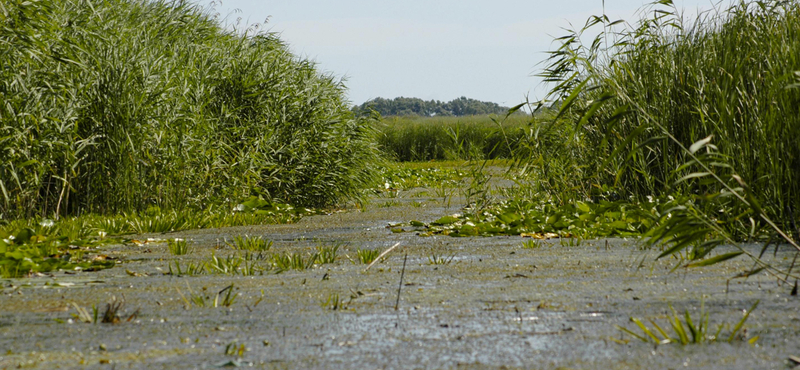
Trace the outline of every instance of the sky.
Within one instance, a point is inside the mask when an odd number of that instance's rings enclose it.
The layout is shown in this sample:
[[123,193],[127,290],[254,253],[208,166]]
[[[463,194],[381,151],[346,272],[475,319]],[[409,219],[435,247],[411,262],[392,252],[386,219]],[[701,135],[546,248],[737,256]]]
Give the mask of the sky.
[[[557,46],[552,40],[567,33],[564,28],[580,29],[590,16],[606,13],[611,19],[624,19],[633,23],[641,14],[640,9],[650,1],[637,0],[584,0],[539,1],[535,0],[399,0],[393,1],[371,0],[306,1],[300,0],[195,0],[205,6],[212,6],[222,22],[229,26],[239,23],[239,29],[250,24],[268,22],[260,29],[278,33],[296,55],[315,61],[321,71],[343,78],[348,89],[348,97],[354,105],[375,98],[415,97],[430,100],[448,101],[462,96],[512,106],[527,100],[536,101],[544,97],[545,87],[535,75],[541,71],[547,51]],[[689,14],[713,8],[712,0],[675,0],[675,6]]]

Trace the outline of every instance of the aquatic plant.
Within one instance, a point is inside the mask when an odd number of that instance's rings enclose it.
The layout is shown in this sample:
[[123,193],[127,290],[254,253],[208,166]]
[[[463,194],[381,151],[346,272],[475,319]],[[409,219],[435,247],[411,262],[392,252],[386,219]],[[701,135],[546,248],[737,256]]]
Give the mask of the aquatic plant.
[[206,270],[206,265],[203,263],[196,264],[192,262],[188,263],[185,269],[180,266],[180,261],[173,261],[168,264],[168,270],[167,274],[175,276],[194,276],[204,274]]
[[185,255],[191,252],[191,249],[188,244],[186,240],[180,239],[174,239],[169,241],[168,242],[168,248],[169,252],[173,255]]
[[334,263],[336,259],[337,253],[341,246],[341,244],[336,244],[334,245],[323,245],[317,246],[317,257],[316,262],[321,265],[322,264],[329,264]]
[[96,252],[96,248],[102,245],[112,243],[119,243],[120,239],[104,238],[98,236],[74,239],[64,236],[58,235],[58,230],[49,228],[36,230],[24,227],[8,231],[0,228],[0,277],[9,278],[23,277],[31,273],[44,272],[59,270],[72,270],[93,271],[109,268],[116,265],[116,261],[101,255],[91,254],[88,252]]
[[311,254],[305,257],[302,253],[296,252],[294,253],[275,253],[272,257],[272,265],[279,270],[303,270],[311,268],[317,261],[319,257],[319,253]]
[[440,254],[432,253],[432,254],[428,256],[428,264],[433,265],[446,265],[452,262],[455,257],[455,255],[450,255],[446,256]]
[[218,273],[228,275],[236,275],[240,266],[244,261],[242,258],[235,255],[230,255],[225,258],[220,258],[212,253],[211,258],[205,262],[206,269],[211,273]]
[[321,307],[331,310],[337,310],[344,309],[345,305],[343,301],[339,297],[338,293],[332,293],[328,295],[327,299],[322,302]]
[[362,264],[369,264],[373,262],[381,253],[381,251],[377,249],[362,249],[360,248],[356,250],[356,254],[358,258],[358,261]]
[[[629,319],[644,333],[640,335],[622,326],[617,326],[620,330],[644,342],[651,342],[658,344],[678,343],[683,345],[692,344],[712,343],[723,339],[721,333],[726,324],[719,324],[713,334],[709,322],[709,315],[705,308],[704,302],[702,302],[698,318],[693,319],[687,309],[682,318],[671,305],[669,305],[672,315],[668,317],[669,326],[673,329],[673,334],[669,335],[655,320],[649,320],[655,330],[651,330],[639,319],[633,317]],[[745,310],[743,316],[731,330],[727,337],[727,342],[732,342],[740,332],[752,312],[758,305],[759,301],[756,301],[749,310]],[[741,338],[752,344],[758,340],[758,336],[748,339],[743,336]]]
[[522,247],[525,249],[537,249],[542,246],[542,242],[538,241],[540,240],[535,239],[531,239],[527,240],[522,243]]
[[253,252],[264,252],[269,251],[274,242],[266,240],[262,236],[255,237],[239,236],[235,236],[230,244],[226,240],[226,244],[234,250]]

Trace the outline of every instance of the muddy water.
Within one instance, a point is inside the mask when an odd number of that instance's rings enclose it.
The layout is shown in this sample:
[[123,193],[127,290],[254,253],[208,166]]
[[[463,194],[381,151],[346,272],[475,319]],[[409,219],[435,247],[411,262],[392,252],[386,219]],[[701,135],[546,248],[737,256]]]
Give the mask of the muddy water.
[[[789,355],[800,356],[800,314],[798,298],[767,276],[726,282],[728,278],[752,266],[744,259],[714,267],[669,273],[675,260],[653,261],[658,252],[640,248],[634,240],[587,240],[576,246],[554,239],[535,249],[524,249],[520,237],[468,238],[420,237],[410,233],[393,234],[385,225],[410,220],[430,221],[459,210],[445,207],[447,202],[401,194],[398,199],[377,199],[365,210],[308,217],[295,224],[192,231],[159,236],[191,239],[195,251],[189,256],[171,257],[165,244],[154,243],[139,247],[108,247],[103,253],[124,258],[125,262],[110,270],[2,281],[0,300],[0,368],[211,368],[233,366],[277,369],[312,368],[366,369],[458,368],[471,369],[519,368],[534,369],[572,368],[577,369],[790,368]],[[208,275],[177,277],[163,274],[177,257],[184,265],[233,253],[220,241],[238,235],[262,236],[274,241],[273,251],[310,251],[321,243],[345,243],[335,263],[307,270],[257,276]],[[760,337],[753,345],[741,340],[690,346],[646,344],[620,331],[618,325],[641,333],[628,318],[652,319],[667,328],[668,304],[697,316],[703,301],[714,329],[719,323],[733,326],[756,300],[762,301],[746,324],[746,338]],[[91,305],[97,305],[101,316],[111,299],[123,301],[118,324],[90,324],[79,321],[75,304],[91,312]],[[402,245],[366,273],[364,265],[354,263],[357,248],[387,248],[398,242]],[[238,295],[230,307],[202,307],[185,302],[206,292],[208,306],[217,292],[233,283]],[[789,265],[789,251],[777,253],[772,262]],[[430,264],[433,255],[451,260],[446,264]],[[405,256],[407,261],[398,303],[398,288]],[[337,295],[340,307],[332,310]]]

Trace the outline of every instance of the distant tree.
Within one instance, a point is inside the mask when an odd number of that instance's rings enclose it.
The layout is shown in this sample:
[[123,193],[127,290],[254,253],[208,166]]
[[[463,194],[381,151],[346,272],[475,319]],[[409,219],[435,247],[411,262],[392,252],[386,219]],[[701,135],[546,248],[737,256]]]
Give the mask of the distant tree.
[[387,99],[379,97],[368,101],[358,106],[353,106],[353,111],[360,115],[368,114],[372,111],[376,111],[383,116],[461,116],[495,114],[504,114],[510,109],[491,102],[485,102],[467,98],[462,96],[449,102],[443,102],[436,100],[425,101],[418,98],[412,98],[400,97],[392,99]]

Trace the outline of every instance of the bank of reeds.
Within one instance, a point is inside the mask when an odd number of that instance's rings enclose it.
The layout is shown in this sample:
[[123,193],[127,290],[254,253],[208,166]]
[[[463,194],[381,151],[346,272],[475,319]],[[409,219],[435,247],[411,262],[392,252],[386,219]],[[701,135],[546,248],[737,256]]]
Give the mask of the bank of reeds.
[[76,0],[31,1],[11,0],[0,3],[0,178],[0,219],[140,211],[155,205],[163,209],[205,208],[213,204],[236,204],[251,194],[296,205],[325,206],[359,194],[359,189],[371,180],[379,156],[371,123],[350,113],[341,82],[332,75],[320,73],[312,62],[295,57],[274,34],[258,30],[258,25],[231,31],[220,26],[209,10],[182,0],[124,0],[120,1]]
[[532,117],[520,114],[507,117],[497,116],[432,117],[405,116],[395,117],[384,117],[379,128],[378,140],[383,150],[390,156],[400,161],[421,161],[436,160],[509,158],[527,130]]
[[[727,8],[704,13],[691,20],[683,17],[670,1],[658,1],[636,25],[614,22],[604,16],[591,17],[583,29],[573,31],[559,39],[561,46],[552,52],[542,75],[554,86],[548,99],[560,101],[560,112],[554,122],[537,126],[539,137],[555,139],[527,141],[524,163],[539,168],[545,190],[561,193],[566,201],[569,197],[563,189],[579,199],[613,193],[617,196],[640,198],[678,193],[699,195],[731,195],[730,189],[748,194],[771,217],[792,229],[800,208],[800,91],[796,86],[800,65],[800,1],[744,1]],[[766,226],[763,222],[753,226],[747,218],[754,215],[731,214],[746,228]],[[588,45],[581,43],[581,36],[599,30],[599,35]]]
[[[649,244],[664,247],[658,258],[676,255],[686,267],[710,265],[744,255],[755,261],[752,269],[736,276],[745,277],[764,271],[782,282],[797,278],[794,263],[780,268],[761,259],[769,246],[783,244],[800,251],[800,218],[800,92],[800,1],[744,1],[702,14],[693,20],[685,19],[670,0],[655,1],[638,23],[631,25],[602,16],[592,16],[584,27],[558,39],[561,46],[551,52],[542,75],[553,87],[546,100],[559,102],[558,114],[549,122],[538,124],[517,153],[517,164],[534,174],[534,181],[519,194],[550,194],[550,200],[565,206],[589,199],[601,205],[612,201],[635,205],[653,223],[644,234]],[[757,240],[764,243],[760,254],[740,246],[739,242]],[[721,244],[733,245],[737,251],[715,255],[711,252]],[[582,43],[584,36],[601,29],[589,45]],[[647,200],[670,205],[667,209],[652,206]]]

